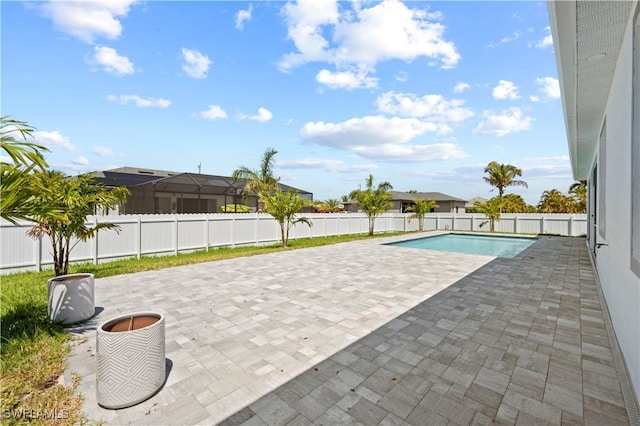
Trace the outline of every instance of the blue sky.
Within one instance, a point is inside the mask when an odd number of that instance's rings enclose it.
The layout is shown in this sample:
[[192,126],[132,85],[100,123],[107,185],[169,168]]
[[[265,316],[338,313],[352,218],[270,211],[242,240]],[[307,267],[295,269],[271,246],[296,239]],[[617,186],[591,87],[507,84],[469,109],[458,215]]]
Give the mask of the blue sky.
[[496,195],[482,179],[484,166],[492,160],[520,167],[529,187],[511,189],[536,205],[543,190],[554,188],[566,193],[572,181],[555,61],[545,2],[468,1],[406,2],[395,0],[340,2],[328,1],[198,1],[192,2],[101,0],[97,1],[3,2],[1,7],[2,47],[2,113],[36,126],[35,139],[52,150],[45,155],[51,167],[72,174],[125,166],[187,172],[228,175],[239,166],[257,167],[262,153],[268,146],[278,149],[276,173],[282,182],[314,193],[314,199],[337,198],[352,191],[371,173],[376,182],[387,180],[398,190],[437,191],[465,199]]

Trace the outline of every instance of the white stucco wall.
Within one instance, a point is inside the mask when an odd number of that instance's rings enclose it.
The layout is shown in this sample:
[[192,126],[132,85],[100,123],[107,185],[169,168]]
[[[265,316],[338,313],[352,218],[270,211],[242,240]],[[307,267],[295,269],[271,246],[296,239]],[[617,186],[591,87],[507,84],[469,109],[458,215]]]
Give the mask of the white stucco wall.
[[[631,231],[631,172],[632,114],[632,56],[633,46],[632,39],[633,19],[628,24],[607,104],[606,117],[606,152],[605,179],[597,184],[606,186],[606,234],[604,239],[598,234],[598,242],[608,244],[596,250],[596,265],[599,277],[618,341],[624,356],[636,394],[640,394],[640,279],[631,269],[630,263]],[[594,155],[599,152],[597,146]]]

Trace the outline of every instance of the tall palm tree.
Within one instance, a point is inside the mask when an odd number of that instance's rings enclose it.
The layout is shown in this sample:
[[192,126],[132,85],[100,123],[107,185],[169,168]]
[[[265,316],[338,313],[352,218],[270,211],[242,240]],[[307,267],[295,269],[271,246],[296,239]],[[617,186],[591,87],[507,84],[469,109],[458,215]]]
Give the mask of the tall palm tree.
[[358,189],[353,191],[349,194],[349,198],[355,200],[360,208],[366,213],[369,219],[369,235],[372,236],[374,232],[375,218],[389,209],[391,205],[391,196],[388,192],[394,187],[387,181],[380,183],[374,189],[373,176],[369,175],[365,180],[365,185],[366,189]]
[[500,164],[492,160],[486,167],[484,171],[488,175],[483,178],[486,182],[498,189],[498,195],[501,199],[503,197],[505,188],[511,186],[518,186],[529,187],[525,181],[515,179],[517,177],[522,175],[522,170],[510,164]]
[[413,199],[414,204],[406,209],[406,210],[414,213],[408,217],[409,221],[417,217],[419,221],[419,231],[424,231],[424,216],[428,213],[434,208],[438,207],[437,203],[433,200],[417,199]]
[[274,158],[278,151],[273,148],[267,148],[263,154],[261,160],[260,165],[258,169],[252,169],[245,166],[241,166],[232,172],[232,177],[233,181],[246,180],[245,190],[249,193],[255,194],[260,203],[263,196],[263,194],[272,191],[278,187],[278,179],[274,177],[274,170],[275,162]]
[[586,182],[582,181],[583,182],[577,182],[571,185],[569,189],[569,194],[571,194],[575,201],[575,213],[586,213],[587,191],[586,186]]

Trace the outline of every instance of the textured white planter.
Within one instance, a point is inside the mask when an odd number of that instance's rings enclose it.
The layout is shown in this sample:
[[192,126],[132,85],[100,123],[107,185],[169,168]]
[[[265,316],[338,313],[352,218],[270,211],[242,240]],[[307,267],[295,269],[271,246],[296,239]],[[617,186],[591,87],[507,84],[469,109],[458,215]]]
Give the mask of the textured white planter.
[[57,276],[48,281],[48,313],[49,317],[53,322],[65,324],[70,324],[83,321],[93,316],[95,311],[94,292],[94,275],[86,273]]
[[162,314],[151,312],[138,312],[119,316],[105,322],[98,327],[96,347],[97,359],[96,391],[98,404],[106,408],[116,409],[132,406],[147,399],[157,392],[165,380],[165,318]]

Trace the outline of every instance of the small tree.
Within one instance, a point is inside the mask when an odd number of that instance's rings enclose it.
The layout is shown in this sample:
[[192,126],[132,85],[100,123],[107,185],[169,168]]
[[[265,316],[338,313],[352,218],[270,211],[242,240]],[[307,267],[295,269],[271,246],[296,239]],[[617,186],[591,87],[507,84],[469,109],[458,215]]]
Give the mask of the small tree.
[[501,214],[501,210],[503,202],[502,198],[498,196],[491,199],[483,203],[483,202],[476,201],[474,204],[474,208],[478,213],[482,213],[488,218],[490,225],[490,230],[492,233],[495,229],[495,221],[499,221]]
[[425,215],[438,206],[434,200],[414,199],[414,204],[406,209],[408,211],[413,212],[413,214],[409,216],[408,220],[410,221],[415,218],[418,218],[419,222],[419,231],[424,231],[424,219]]
[[311,227],[313,225],[311,219],[304,217],[300,217],[296,218],[296,214],[303,208],[309,204],[308,201],[300,197],[298,193],[291,191],[283,192],[279,189],[268,192],[262,192],[262,198],[266,212],[275,218],[279,224],[281,229],[281,236],[282,246],[286,248],[288,245],[289,235],[289,231],[292,226],[298,223],[304,223]]
[[37,223],[29,232],[30,236],[37,238],[42,234],[48,235],[51,239],[55,276],[66,275],[68,271],[70,253],[79,242],[92,238],[100,229],[109,229],[120,230],[117,225],[109,223],[99,223],[92,227],[86,224],[86,216],[94,214],[99,210],[105,211],[113,207],[113,203],[124,203],[129,192],[125,187],[109,188],[96,182],[93,176],[87,175],[70,178],[59,172],[53,171],[45,171],[32,174],[31,188],[36,196],[38,202],[55,210],[66,211],[66,216],[61,218],[56,215],[52,215],[47,212],[40,212],[33,216],[33,221]]
[[375,189],[373,183],[373,176],[369,175],[365,180],[366,190],[359,189],[351,192],[349,198],[357,201],[359,207],[367,214],[369,221],[369,234],[371,237],[374,233],[375,218],[389,209],[391,205],[391,195],[387,192],[394,188],[389,182],[381,182]]

